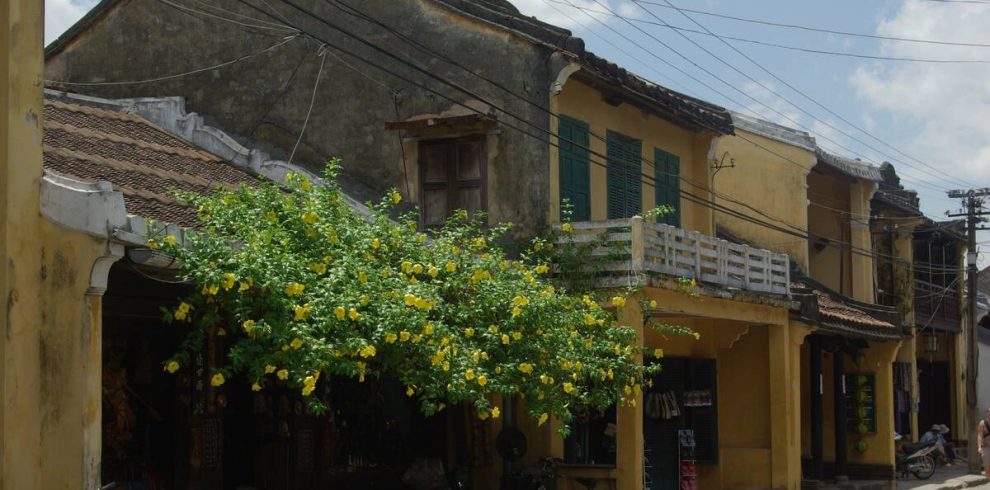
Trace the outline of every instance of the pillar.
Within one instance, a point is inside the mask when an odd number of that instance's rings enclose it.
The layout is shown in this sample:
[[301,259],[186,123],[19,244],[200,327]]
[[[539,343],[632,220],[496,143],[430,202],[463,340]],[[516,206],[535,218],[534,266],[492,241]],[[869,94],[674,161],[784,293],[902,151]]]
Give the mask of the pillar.
[[[870,201],[877,188],[877,184],[863,180],[857,180],[850,188],[850,212],[851,216],[850,229],[850,242],[852,246],[860,250],[873,250],[870,226]],[[863,254],[851,253],[852,268],[852,297],[860,302],[875,303],[874,266],[872,257]]]
[[833,356],[834,364],[833,374],[834,400],[834,416],[835,422],[834,427],[835,449],[835,478],[840,481],[848,479],[846,420],[845,378],[844,367],[845,353],[837,349]]
[[823,402],[822,369],[822,348],[819,338],[810,338],[810,400],[811,438],[811,452],[812,460],[809,478],[820,481],[823,477]]
[[[625,490],[642,490],[644,485],[644,462],[643,405],[642,394],[633,394],[634,405],[617,406],[617,439],[616,472],[617,488]],[[635,329],[637,338],[637,345],[643,346],[644,337],[642,312],[637,301],[630,299],[618,313],[618,320],[619,324],[630,326]],[[637,355],[635,360],[638,364],[643,362],[642,355]]]

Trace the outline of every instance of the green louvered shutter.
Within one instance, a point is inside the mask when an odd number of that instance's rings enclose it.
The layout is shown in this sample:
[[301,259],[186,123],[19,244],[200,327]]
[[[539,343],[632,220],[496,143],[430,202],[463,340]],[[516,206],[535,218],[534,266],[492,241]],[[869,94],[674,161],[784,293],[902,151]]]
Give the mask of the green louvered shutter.
[[589,132],[588,125],[582,121],[562,116],[559,119],[559,175],[561,204],[567,198],[572,208],[572,214],[571,219],[575,221],[585,221],[590,219],[590,184],[588,147],[589,141]]
[[680,164],[678,156],[656,148],[654,154],[656,186],[655,190],[656,206],[665,205],[673,207],[673,212],[659,217],[657,222],[679,227],[681,221],[680,198]]
[[607,135],[607,203],[609,219],[629,218],[642,213],[641,158],[641,142],[621,135],[610,130]]

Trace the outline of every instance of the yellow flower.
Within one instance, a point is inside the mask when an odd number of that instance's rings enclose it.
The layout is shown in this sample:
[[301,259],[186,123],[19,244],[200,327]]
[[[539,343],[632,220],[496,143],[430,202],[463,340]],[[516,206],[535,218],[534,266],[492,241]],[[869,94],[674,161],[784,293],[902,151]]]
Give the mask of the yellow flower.
[[407,387],[406,393],[408,397],[412,397],[414,395],[415,391],[412,387]]
[[439,272],[439,269],[434,266],[430,266],[428,270],[428,275],[434,278],[438,276]]
[[315,389],[315,385],[307,385],[302,388],[301,392],[303,396],[309,396]]
[[264,370],[265,374],[270,374],[274,372],[275,372],[276,368],[274,365],[268,364],[264,367]]
[[167,362],[164,369],[168,372],[170,373],[174,373],[180,368],[180,364],[176,361],[172,360]]
[[165,241],[168,245],[172,245],[173,247],[176,243],[176,238],[175,236],[170,234],[171,235],[166,236]]
[[540,426],[544,425],[547,421],[549,417],[549,415],[545,412],[539,416],[538,423],[539,427]]
[[310,307],[308,303],[305,304],[300,306],[300,305],[295,306],[294,311],[294,320],[297,321],[305,320],[308,316],[310,312]]
[[481,249],[485,247],[486,242],[484,238],[483,237],[479,237],[474,239],[472,243],[472,247],[476,249]]
[[543,264],[536,266],[535,270],[537,274],[543,274],[548,272],[549,270],[549,266],[544,264]]
[[219,285],[214,284],[204,288],[206,293],[209,295],[215,295],[218,293],[219,289]]
[[497,407],[493,407],[491,410],[491,416],[494,420],[494,418],[498,418],[500,415],[500,409]]
[[251,334],[255,326],[255,321],[253,320],[247,320],[242,323],[244,329],[246,333]]
[[434,331],[434,326],[431,322],[427,322],[424,326],[423,330],[423,334],[426,335],[431,335]]
[[305,288],[305,285],[298,283],[293,282],[288,284],[284,289],[285,294],[290,297],[296,296],[302,294]]
[[211,378],[211,385],[214,387],[218,387],[224,384],[225,383],[225,379],[222,373],[215,373]]
[[460,253],[460,249],[459,247],[455,245],[451,245],[450,248],[451,253],[455,254],[453,255],[457,255]]
[[385,339],[386,343],[391,344],[392,344],[397,340],[398,336],[394,333],[389,332],[391,333],[386,334]]
[[362,294],[360,298],[360,302],[362,306],[366,306],[368,305],[370,301],[370,297],[366,294]]
[[311,189],[311,184],[309,180],[304,177],[303,176],[300,180],[300,188],[305,191],[307,191]]
[[223,281],[222,285],[225,290],[230,290],[236,283],[236,276],[231,273],[225,273],[223,277]]
[[241,281],[238,288],[238,292],[242,292],[248,289],[249,289],[250,285],[248,282],[242,281]]
[[276,214],[272,211],[268,211],[265,215],[267,219],[271,221],[275,221],[277,218]]
[[285,380],[287,379],[289,374],[287,369],[279,369],[277,373],[276,372],[277,376],[280,380]]
[[475,331],[473,328],[468,327],[464,329],[464,333],[465,337],[470,338],[474,335]]
[[528,374],[532,373],[533,369],[533,365],[532,364],[523,362],[519,364],[518,369],[521,372]]
[[252,384],[251,389],[252,391],[256,392],[261,391],[262,388],[260,384],[256,382]]
[[513,317],[517,316],[521,314],[522,310],[519,306],[515,306],[511,311],[511,313]]
[[416,274],[420,274],[422,273],[424,269],[422,265],[417,263],[418,264],[413,265],[412,270],[412,272]]
[[372,345],[366,345],[359,350],[359,355],[364,358],[374,357],[377,352],[376,348]]
[[432,309],[433,305],[431,301],[422,298],[418,298],[415,302],[415,306],[419,309],[426,310]]
[[618,296],[614,296],[611,300],[613,306],[619,307],[623,307],[626,303],[626,299],[624,297]]
[[518,332],[513,332],[512,335],[513,340],[519,341],[522,337],[522,333],[517,331]]
[[157,242],[153,239],[149,239],[147,242],[147,247],[152,250],[156,250],[159,246]]
[[346,314],[346,310],[343,307],[339,306],[334,309],[334,311],[335,317],[339,320],[344,320]]
[[573,231],[573,226],[569,223],[563,223],[561,227],[563,232],[568,233],[572,233]]
[[405,306],[413,306],[415,305],[418,298],[414,295],[410,293],[406,293],[403,297]]
[[399,335],[400,341],[405,342],[409,340],[411,335],[410,332],[406,331],[401,331]]
[[390,194],[390,199],[391,199],[393,203],[398,204],[402,199],[402,197],[398,192],[393,190]]
[[564,392],[569,394],[573,394],[576,390],[576,389],[573,384],[569,382],[565,382],[562,386]]
[[320,262],[310,264],[309,268],[316,273],[321,275],[325,273],[327,269],[327,264]]
[[664,350],[660,348],[658,348],[654,350],[654,356],[658,358],[660,358],[664,357]]
[[486,385],[488,381],[486,376],[482,375],[481,375],[477,377],[477,382],[480,386],[484,386]]
[[380,247],[381,243],[379,239],[378,238],[374,238],[371,243],[371,247],[374,249],[378,249]]
[[475,374],[473,370],[470,369],[466,371],[464,375],[467,380],[471,380],[475,378]]
[[652,308],[656,308],[657,306],[658,305],[656,300],[650,300],[649,305]]
[[185,320],[188,316],[189,311],[193,308],[191,305],[183,301],[176,310],[174,316],[175,320]]
[[317,216],[315,213],[311,212],[306,212],[308,213],[303,214],[301,218],[304,223],[309,224],[314,224],[317,220]]
[[318,379],[318,374],[316,375],[310,375],[305,378],[304,379],[304,383],[303,381],[304,386],[314,386],[316,383]]
[[701,336],[702,335],[698,332],[693,332],[693,334],[692,334],[696,340],[700,340]]
[[586,325],[593,325],[597,322],[595,318],[591,315],[586,313],[583,317],[583,320]]
[[457,269],[457,264],[453,262],[447,262],[445,266],[445,270],[450,273],[455,272]]
[[348,312],[348,317],[353,321],[357,321],[362,315],[354,308],[350,308]]
[[363,283],[367,283],[368,279],[368,275],[364,272],[360,272],[358,276],[358,278],[359,282]]
[[518,296],[517,294],[512,300],[513,304],[519,306],[529,305],[529,299],[523,296]]
[[501,337],[501,340],[502,344],[507,345],[510,343],[510,339],[509,335],[505,334],[504,333]]

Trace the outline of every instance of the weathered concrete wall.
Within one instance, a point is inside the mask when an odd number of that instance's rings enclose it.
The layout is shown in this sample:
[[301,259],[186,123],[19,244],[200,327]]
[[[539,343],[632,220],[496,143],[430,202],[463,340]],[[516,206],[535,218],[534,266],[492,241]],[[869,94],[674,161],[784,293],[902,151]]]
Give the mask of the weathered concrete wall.
[[[303,127],[311,99],[315,103],[294,161],[316,170],[331,157],[341,157],[348,181],[366,189],[364,198],[376,198],[390,186],[415,199],[415,143],[403,150],[398,131],[386,131],[383,123],[427,115],[470,113],[466,109],[328,47],[319,87],[313,92],[321,62],[319,42],[301,36],[271,51],[216,69],[155,83],[67,87],[76,91],[108,97],[129,97],[175,95],[186,97],[188,108],[242,140],[266,144],[276,158],[287,159]],[[530,102],[546,108],[552,72],[547,47],[425,0],[368,0],[349,4],[526,98],[529,103],[412,46],[379,27],[354,17],[318,0],[303,0],[299,4],[443,78],[453,81],[538,126],[549,129],[548,115]],[[249,28],[193,12],[181,11],[158,0],[121,0],[88,29],[48,57],[45,79],[76,82],[141,81],[211,66],[278,44],[288,31]],[[548,145],[499,123],[489,134],[487,199],[492,221],[526,224],[524,233],[546,222],[548,214]],[[486,112],[488,107],[471,97],[396,62],[285,5],[276,6],[293,24],[342,48]],[[205,5],[185,1],[196,8],[249,24],[257,21],[224,13],[220,9],[272,22],[234,0],[218,0]],[[498,119],[521,128],[526,124],[500,113]]]
[[99,487],[100,416],[100,330],[99,291],[90,287],[92,270],[95,260],[105,253],[107,243],[77,232],[62,229],[41,217],[40,196],[42,173],[42,3],[35,0],[12,0],[0,8],[0,164],[0,333],[0,488],[47,489],[91,488]]
[[[718,137],[715,156],[720,159],[726,154],[735,161],[735,168],[723,168],[714,178],[714,190],[769,214],[798,229],[808,229],[808,188],[807,176],[816,161],[814,152],[802,147],[791,145],[737,128],[737,136]],[[715,212],[716,225],[746,241],[761,247],[788,254],[804,273],[809,269],[808,240],[741,220],[720,212]],[[752,210],[715,196],[718,204],[748,215],[753,215]],[[773,185],[767,185],[767,178],[773,178]]]

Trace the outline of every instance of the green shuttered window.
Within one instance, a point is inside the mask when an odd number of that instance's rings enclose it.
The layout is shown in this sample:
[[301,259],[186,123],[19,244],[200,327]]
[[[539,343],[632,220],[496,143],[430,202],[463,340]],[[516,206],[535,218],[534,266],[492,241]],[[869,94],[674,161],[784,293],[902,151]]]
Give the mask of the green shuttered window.
[[681,223],[680,202],[680,162],[678,156],[656,148],[654,154],[656,187],[655,192],[655,204],[659,206],[663,205],[673,207],[673,212],[658,217],[657,222],[679,227]]
[[559,170],[560,196],[562,206],[565,199],[569,202],[572,210],[571,220],[578,221],[585,221],[590,219],[590,181],[588,148],[589,142],[589,131],[587,123],[561,115],[559,119]]
[[607,136],[607,213],[609,219],[628,218],[642,213],[641,158],[641,141],[629,138],[609,130]]

